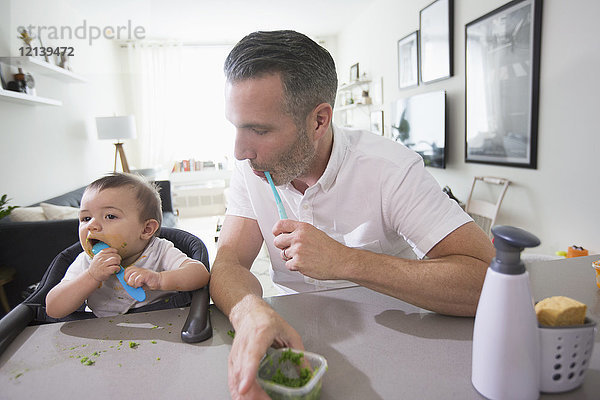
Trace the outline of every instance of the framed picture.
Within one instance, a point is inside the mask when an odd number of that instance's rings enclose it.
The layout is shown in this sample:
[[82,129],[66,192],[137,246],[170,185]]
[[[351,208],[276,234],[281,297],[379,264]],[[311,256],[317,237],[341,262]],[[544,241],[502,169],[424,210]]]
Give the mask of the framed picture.
[[370,129],[372,132],[383,136],[384,132],[384,123],[383,110],[379,110],[377,111],[372,111],[370,114]]
[[7,88],[7,85],[2,72],[2,65],[0,62],[0,89],[4,90],[5,89]]
[[417,86],[419,81],[418,72],[418,30],[397,41],[398,43],[398,81],[400,89]]
[[420,72],[421,82],[426,83],[430,83],[439,80],[448,78],[453,75],[453,0],[437,0],[425,8],[420,11]]
[[537,146],[540,56],[542,0],[515,0],[465,25],[466,43],[466,69],[465,80],[466,108],[465,161],[479,163],[513,166],[533,169],[537,167]]
[[350,69],[350,82],[356,81],[359,80],[360,75],[359,74],[359,63],[355,63],[357,64],[352,65]]

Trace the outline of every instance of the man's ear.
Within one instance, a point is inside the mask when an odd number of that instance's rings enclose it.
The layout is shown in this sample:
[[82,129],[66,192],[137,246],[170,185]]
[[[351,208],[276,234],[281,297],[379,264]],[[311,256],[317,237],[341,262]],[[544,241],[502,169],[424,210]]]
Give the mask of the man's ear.
[[314,127],[314,139],[317,140],[321,138],[328,130],[331,124],[333,113],[331,105],[327,103],[321,103],[316,107],[311,114],[312,120],[308,126]]
[[150,220],[145,221],[144,228],[141,235],[141,238],[146,240],[151,238],[159,228],[160,226],[157,220],[153,219],[148,219]]

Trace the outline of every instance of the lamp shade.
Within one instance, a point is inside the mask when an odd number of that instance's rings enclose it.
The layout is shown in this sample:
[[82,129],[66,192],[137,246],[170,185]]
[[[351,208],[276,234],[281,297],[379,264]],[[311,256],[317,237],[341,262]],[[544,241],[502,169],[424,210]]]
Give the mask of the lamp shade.
[[135,119],[133,115],[127,116],[97,117],[96,122],[98,138],[102,140],[107,139],[114,139],[118,140],[123,139],[132,139],[136,138],[136,130]]

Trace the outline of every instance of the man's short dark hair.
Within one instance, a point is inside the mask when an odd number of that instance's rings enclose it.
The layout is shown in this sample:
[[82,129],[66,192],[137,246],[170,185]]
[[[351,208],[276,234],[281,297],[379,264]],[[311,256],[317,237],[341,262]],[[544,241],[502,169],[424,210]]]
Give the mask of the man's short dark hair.
[[337,76],[333,59],[328,51],[308,37],[300,33],[289,30],[262,31],[251,33],[238,42],[227,57],[224,67],[226,77],[229,82],[236,82],[279,72],[284,89],[284,111],[293,117],[296,123],[303,122],[308,115],[318,104],[327,103],[334,107],[337,88]]
[[[134,191],[139,207],[139,217],[142,222],[151,219],[157,220],[160,226],[162,222],[162,204],[158,186],[148,181],[143,177],[138,175],[127,173],[112,173],[96,180],[87,186],[86,190],[94,190],[101,191],[105,189],[114,188],[128,187]],[[156,237],[160,229],[155,232]]]

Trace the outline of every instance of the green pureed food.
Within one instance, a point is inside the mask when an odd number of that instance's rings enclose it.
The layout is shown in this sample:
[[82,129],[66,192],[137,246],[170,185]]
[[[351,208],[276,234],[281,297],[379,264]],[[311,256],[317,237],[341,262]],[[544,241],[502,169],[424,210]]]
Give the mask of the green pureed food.
[[306,353],[287,348],[267,352],[260,364],[258,374],[258,379],[261,386],[272,400],[319,400],[322,384],[322,377],[327,368],[327,361],[321,356],[308,352]]
[[[296,378],[291,378],[287,376],[278,368],[270,380],[275,383],[289,387],[302,387],[310,380],[314,373],[307,367],[300,369],[300,376]],[[281,357],[279,358],[278,363],[280,365],[286,361],[289,361],[299,367],[305,355],[302,352],[298,353],[293,352],[290,348],[281,353]]]

